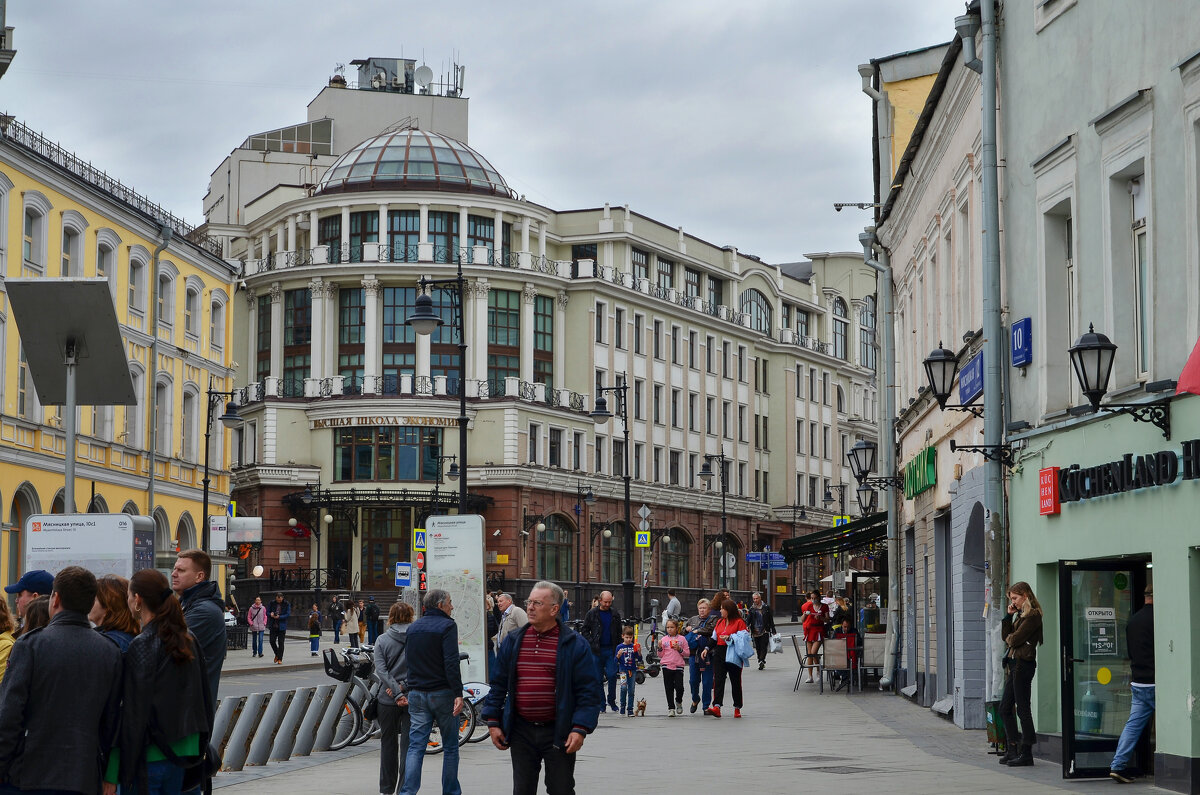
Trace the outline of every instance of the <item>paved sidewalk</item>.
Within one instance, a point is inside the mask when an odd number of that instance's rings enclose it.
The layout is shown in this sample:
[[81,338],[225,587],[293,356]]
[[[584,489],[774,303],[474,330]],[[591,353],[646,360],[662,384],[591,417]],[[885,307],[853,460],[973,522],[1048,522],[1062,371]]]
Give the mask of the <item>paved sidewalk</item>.
[[[286,636],[283,664],[275,665],[272,650],[269,643],[269,635],[264,635],[264,656],[260,658],[251,657],[251,644],[248,640],[246,649],[228,649],[222,672],[240,674],[272,670],[293,670],[313,668],[320,669],[323,665],[321,656],[311,657],[310,643],[306,634],[291,632]],[[343,634],[340,643],[335,646],[332,642],[332,632],[327,630],[321,636],[320,651],[331,648],[343,649],[349,645],[347,637]]]
[[[1008,770],[989,755],[984,732],[962,730],[903,699],[874,691],[819,695],[816,685],[801,685],[800,692],[792,692],[796,669],[795,655],[771,654],[767,670],[745,669],[746,703],[743,719],[706,717],[699,713],[667,718],[661,679],[651,679],[637,691],[648,703],[647,718],[632,718],[606,713],[581,750],[576,770],[578,793],[661,793],[675,788],[663,786],[664,771],[675,770],[697,792],[722,792],[744,786],[761,795],[806,791],[852,793],[1039,793],[1081,791],[1113,786],[1107,781],[1063,781],[1059,766],[1039,761],[1034,767]],[[377,792],[378,740],[359,747],[221,775],[214,781],[224,795],[327,795]],[[459,776],[465,793],[506,792],[512,777],[509,758],[486,742],[463,746]],[[441,756],[428,756],[424,766],[425,791],[435,792],[440,778]]]

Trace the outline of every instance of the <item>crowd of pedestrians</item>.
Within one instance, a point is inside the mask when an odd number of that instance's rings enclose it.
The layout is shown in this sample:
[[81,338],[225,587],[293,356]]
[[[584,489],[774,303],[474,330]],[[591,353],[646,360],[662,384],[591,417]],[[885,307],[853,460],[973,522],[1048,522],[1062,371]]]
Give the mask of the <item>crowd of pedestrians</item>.
[[213,581],[211,559],[198,549],[180,553],[169,579],[154,568],[137,571],[130,580],[110,574],[99,579],[82,566],[68,566],[53,576],[42,570],[27,572],[6,591],[17,596],[17,620],[0,601],[0,793],[83,793],[87,795],[149,793],[172,795],[199,793],[214,770],[209,745],[219,679],[225,656],[224,604]]

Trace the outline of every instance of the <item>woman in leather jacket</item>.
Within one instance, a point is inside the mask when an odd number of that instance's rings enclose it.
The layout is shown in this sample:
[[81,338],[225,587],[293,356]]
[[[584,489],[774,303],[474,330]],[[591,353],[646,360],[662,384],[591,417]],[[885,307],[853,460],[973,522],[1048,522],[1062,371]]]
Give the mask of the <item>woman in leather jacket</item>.
[[[1042,610],[1029,584],[1022,581],[1012,585],[1008,590],[1009,604],[1002,625],[1002,638],[1008,646],[1005,656],[1005,685],[1000,706],[1000,714],[1004,724],[1007,743],[1005,755],[1000,758],[1000,764],[1011,766],[1033,766],[1032,746],[1037,742],[1031,708],[1031,684],[1036,668],[1036,648],[1043,642],[1042,623]],[[1021,729],[1018,733],[1018,717]]]
[[208,681],[198,645],[187,629],[181,606],[164,575],[154,569],[144,569],[133,574],[128,587],[128,604],[142,631],[132,640],[126,653],[123,677],[123,700],[117,746],[110,758],[104,793],[114,792],[113,782],[119,781],[124,792],[159,792],[169,795],[182,792],[185,769],[197,760],[207,746],[212,709]]

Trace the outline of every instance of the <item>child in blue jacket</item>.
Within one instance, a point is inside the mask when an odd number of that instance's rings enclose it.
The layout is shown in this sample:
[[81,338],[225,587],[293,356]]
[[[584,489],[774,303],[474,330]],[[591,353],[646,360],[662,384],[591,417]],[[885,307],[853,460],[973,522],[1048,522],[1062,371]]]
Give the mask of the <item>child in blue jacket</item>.
[[620,692],[621,705],[620,710],[622,715],[633,716],[635,705],[635,697],[636,677],[638,666],[643,660],[642,656],[636,646],[634,628],[626,627],[623,631],[623,642],[616,647],[617,668],[621,683]]

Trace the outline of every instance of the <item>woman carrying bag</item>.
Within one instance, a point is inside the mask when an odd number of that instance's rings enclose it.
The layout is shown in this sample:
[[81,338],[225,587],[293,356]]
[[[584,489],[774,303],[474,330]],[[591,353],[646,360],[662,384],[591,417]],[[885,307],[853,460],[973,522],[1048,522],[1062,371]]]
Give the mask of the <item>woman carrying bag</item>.
[[[1007,745],[1006,754],[999,759],[1000,764],[1010,766],[1033,766],[1032,746],[1037,742],[1031,707],[1031,684],[1036,668],[1036,648],[1043,642],[1042,610],[1028,582],[1017,582],[1009,588],[1007,614],[1002,623],[1002,638],[1009,647],[1004,657],[1005,673],[1005,685],[1000,706],[1000,714],[1004,724]],[[1020,717],[1021,732],[1017,731]]]
[[383,795],[393,795],[397,790],[397,785],[404,780],[404,766],[407,753],[410,724],[406,695],[408,666],[405,652],[408,626],[414,619],[414,609],[406,603],[397,602],[389,609],[387,630],[379,636],[375,645],[374,669],[380,680],[379,689],[375,696],[378,706],[378,718],[381,734],[381,745],[379,791]]
[[132,640],[126,653],[123,676],[123,700],[117,746],[110,758],[103,792],[113,794],[118,780],[125,795],[155,793],[178,795],[184,788],[185,769],[198,766],[208,746],[208,734],[213,716],[209,688],[198,644],[188,632],[179,600],[174,595],[165,576],[155,569],[143,569],[133,574],[128,587],[129,608],[141,626],[141,633]]

